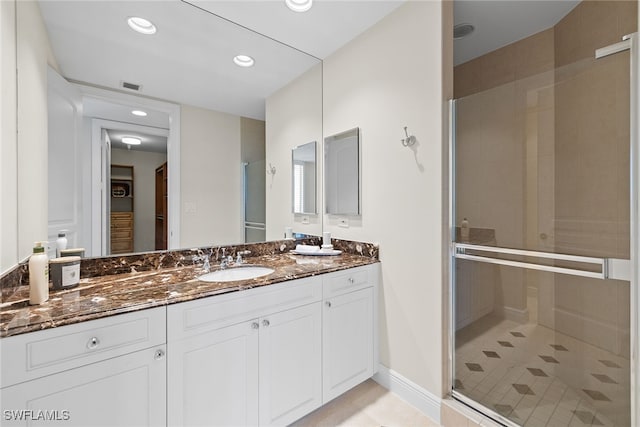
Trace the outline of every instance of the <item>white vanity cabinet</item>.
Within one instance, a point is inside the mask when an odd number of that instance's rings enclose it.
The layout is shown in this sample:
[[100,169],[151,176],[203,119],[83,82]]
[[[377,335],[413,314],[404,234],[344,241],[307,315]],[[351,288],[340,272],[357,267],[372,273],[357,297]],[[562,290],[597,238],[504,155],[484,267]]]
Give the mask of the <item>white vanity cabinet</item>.
[[321,318],[322,283],[320,277],[312,277],[184,303],[168,307],[168,339],[169,343],[168,378],[168,421],[171,426],[287,425],[322,405]]
[[377,355],[377,343],[376,316],[377,298],[378,264],[376,264],[324,275],[323,280],[323,401],[324,404],[369,378],[377,371],[378,362]]
[[0,351],[2,355],[2,386],[1,392],[2,425],[127,426],[159,426],[166,424],[166,333],[165,308],[161,307],[10,337],[0,340]]

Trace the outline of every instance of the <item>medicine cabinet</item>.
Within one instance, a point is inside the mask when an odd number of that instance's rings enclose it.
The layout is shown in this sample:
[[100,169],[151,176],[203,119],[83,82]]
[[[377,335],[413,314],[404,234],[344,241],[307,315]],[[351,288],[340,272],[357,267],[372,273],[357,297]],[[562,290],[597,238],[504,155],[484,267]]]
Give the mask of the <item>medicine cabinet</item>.
[[325,165],[324,181],[325,187],[325,205],[327,214],[342,215],[360,215],[360,161],[359,128],[355,128],[348,131],[326,137],[324,141]]

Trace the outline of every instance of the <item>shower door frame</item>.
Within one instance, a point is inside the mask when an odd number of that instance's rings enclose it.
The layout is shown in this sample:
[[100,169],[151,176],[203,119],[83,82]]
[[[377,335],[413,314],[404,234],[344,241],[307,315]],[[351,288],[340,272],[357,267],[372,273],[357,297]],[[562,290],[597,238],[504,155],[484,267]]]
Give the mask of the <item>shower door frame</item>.
[[[640,160],[640,144],[639,135],[640,109],[639,105],[640,93],[640,66],[639,62],[640,52],[639,31],[624,37],[623,42],[602,49],[604,56],[627,50],[630,52],[630,142],[630,257],[629,261],[630,311],[630,396],[631,425],[640,425],[640,351],[640,315],[637,311],[640,307],[640,291],[638,287],[640,280],[639,255],[640,257],[640,222],[639,209],[640,174],[639,170]],[[452,397],[479,412],[507,426],[518,427],[516,423],[453,389],[455,374],[455,327],[456,323],[455,312],[455,260],[457,252],[455,237],[455,152],[456,130],[456,99],[450,99],[448,103],[448,170],[449,174],[448,209],[449,216],[448,281],[448,372],[446,387]],[[607,264],[603,261],[602,275],[606,277]]]

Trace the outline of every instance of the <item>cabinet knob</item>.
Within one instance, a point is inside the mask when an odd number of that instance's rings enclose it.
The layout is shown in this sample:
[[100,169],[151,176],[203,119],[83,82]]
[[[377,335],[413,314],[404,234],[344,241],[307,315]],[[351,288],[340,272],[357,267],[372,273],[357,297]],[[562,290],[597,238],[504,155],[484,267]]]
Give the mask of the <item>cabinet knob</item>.
[[258,329],[259,327],[259,323],[257,322],[252,322],[251,324],[251,328],[254,329]]
[[154,358],[155,360],[159,360],[163,358],[165,355],[165,351],[162,349],[157,349],[154,354]]
[[328,308],[331,308],[332,305],[330,301],[326,301],[325,304]]
[[353,284],[354,283],[354,279],[351,277],[349,277],[348,280],[350,284]]
[[268,327],[270,324],[269,320],[265,319],[262,322],[263,326]]
[[96,337],[92,337],[87,343],[87,348],[90,349],[94,349],[98,347],[100,343],[99,339]]

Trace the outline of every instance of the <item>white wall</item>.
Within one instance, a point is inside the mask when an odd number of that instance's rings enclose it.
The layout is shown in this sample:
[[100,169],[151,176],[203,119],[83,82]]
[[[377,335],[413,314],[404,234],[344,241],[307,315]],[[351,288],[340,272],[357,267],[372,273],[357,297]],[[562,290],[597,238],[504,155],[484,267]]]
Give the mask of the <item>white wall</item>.
[[[442,345],[443,341],[442,301],[443,253],[442,247],[443,217],[443,191],[447,190],[443,176],[443,126],[444,122],[442,8],[441,2],[407,2],[377,24],[325,60],[323,72],[323,135],[328,136],[356,127],[361,130],[362,188],[362,215],[360,221],[352,221],[349,228],[337,227],[336,218],[326,217],[324,228],[335,237],[379,243],[382,266],[381,325],[381,363],[438,396],[442,393],[443,371]],[[404,126],[418,138],[413,149],[403,147],[399,140],[404,137]]]
[[33,242],[47,239],[48,204],[47,199],[48,148],[47,125],[47,64],[57,70],[57,65],[51,50],[46,30],[37,3],[32,1],[17,1],[17,38],[18,96],[18,117],[26,118],[18,121],[18,148],[17,157],[19,166],[17,170],[18,188],[18,260],[25,258],[32,252]]
[[[321,181],[322,161],[322,98],[322,64],[319,64],[285,87],[268,97],[266,103],[266,162],[276,168],[276,175],[267,175],[266,190],[266,208],[267,240],[282,239],[285,227],[293,227],[294,232],[316,235],[322,235],[322,193],[323,189]],[[317,215],[293,215],[292,210],[292,151],[294,147],[313,141],[318,141],[317,166]],[[309,223],[303,223],[303,218],[308,218]]]
[[14,266],[18,262],[17,231],[18,227],[17,210],[17,148],[16,125],[16,67],[15,56],[16,52],[15,23],[15,1],[0,1],[0,91],[2,95],[0,99],[0,201],[0,264],[0,274]]
[[192,247],[231,244],[243,241],[241,215],[241,204],[242,190],[241,186],[240,137],[240,117],[214,111],[183,105],[181,109],[181,167],[181,204],[180,247]]
[[134,150],[112,149],[111,154],[111,164],[134,166],[134,252],[142,252],[155,250],[155,169],[167,161],[167,157],[166,153],[147,152]]

